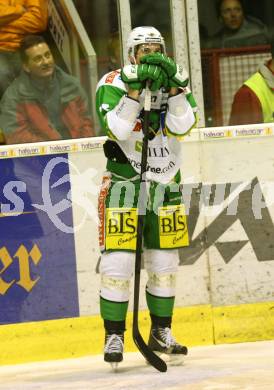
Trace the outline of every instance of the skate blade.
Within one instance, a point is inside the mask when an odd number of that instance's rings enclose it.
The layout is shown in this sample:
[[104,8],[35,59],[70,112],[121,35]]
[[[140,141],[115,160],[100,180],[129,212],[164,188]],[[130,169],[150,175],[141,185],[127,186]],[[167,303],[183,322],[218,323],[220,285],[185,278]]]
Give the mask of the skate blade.
[[185,355],[181,354],[168,354],[161,352],[153,351],[169,366],[180,366],[184,364],[184,359]]
[[111,362],[110,364],[113,372],[118,372],[118,364],[120,363],[116,362]]

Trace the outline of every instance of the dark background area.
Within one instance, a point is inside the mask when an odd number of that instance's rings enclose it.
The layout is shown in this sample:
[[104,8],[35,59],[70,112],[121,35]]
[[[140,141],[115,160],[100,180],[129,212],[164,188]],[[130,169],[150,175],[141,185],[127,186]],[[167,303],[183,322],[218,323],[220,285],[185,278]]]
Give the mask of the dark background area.
[[[246,15],[250,15],[259,19],[268,26],[269,30],[273,35],[274,29],[274,4],[273,0],[243,0],[244,9]],[[221,26],[216,10],[216,5],[217,0],[198,0],[198,4],[199,22],[207,32],[209,36],[213,35],[219,30]]]

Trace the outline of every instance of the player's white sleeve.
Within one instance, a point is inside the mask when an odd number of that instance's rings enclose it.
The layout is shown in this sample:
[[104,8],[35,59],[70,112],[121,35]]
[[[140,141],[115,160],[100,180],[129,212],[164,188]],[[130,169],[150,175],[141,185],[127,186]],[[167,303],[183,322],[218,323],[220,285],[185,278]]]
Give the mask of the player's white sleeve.
[[123,141],[128,139],[130,135],[136,124],[137,118],[139,115],[141,108],[139,102],[124,95],[120,100],[117,106],[106,114],[107,124],[109,129],[116,139]]
[[179,135],[177,136],[183,135],[191,129],[195,123],[196,119],[192,108],[183,92],[179,94],[168,99],[168,109],[166,117],[166,125],[169,132],[173,135]]

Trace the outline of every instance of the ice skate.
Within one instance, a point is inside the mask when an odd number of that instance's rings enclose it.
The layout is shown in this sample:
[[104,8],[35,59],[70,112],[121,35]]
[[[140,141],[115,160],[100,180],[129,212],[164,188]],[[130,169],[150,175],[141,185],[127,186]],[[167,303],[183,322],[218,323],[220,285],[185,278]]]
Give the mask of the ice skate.
[[109,334],[107,333],[105,338],[104,357],[104,361],[110,363],[113,370],[117,372],[118,365],[123,359],[124,339],[124,335],[122,334]]
[[163,359],[166,363],[170,363],[172,365],[179,365],[183,363],[183,359],[185,355],[187,355],[188,351],[187,347],[178,343],[174,338],[171,333],[171,329],[168,327],[152,327],[150,333],[148,344],[149,347]]

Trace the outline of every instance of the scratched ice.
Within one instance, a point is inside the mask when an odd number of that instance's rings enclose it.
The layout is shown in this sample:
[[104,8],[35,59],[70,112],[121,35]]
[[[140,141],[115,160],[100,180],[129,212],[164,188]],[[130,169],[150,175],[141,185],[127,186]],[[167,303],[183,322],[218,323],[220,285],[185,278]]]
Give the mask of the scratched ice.
[[159,373],[145,363],[143,357],[138,353],[126,353],[124,361],[120,366],[117,373],[112,372],[108,364],[104,363],[101,355],[47,362],[43,362],[12,366],[0,366],[0,389],[7,390],[72,390],[85,390],[94,389],[99,390],[103,389],[110,390],[144,390],[148,389],[169,390],[219,390],[223,389],[232,390],[274,390],[274,341],[262,341],[264,342],[244,343],[190,348],[190,353],[186,358],[183,366],[169,366],[167,373]]

